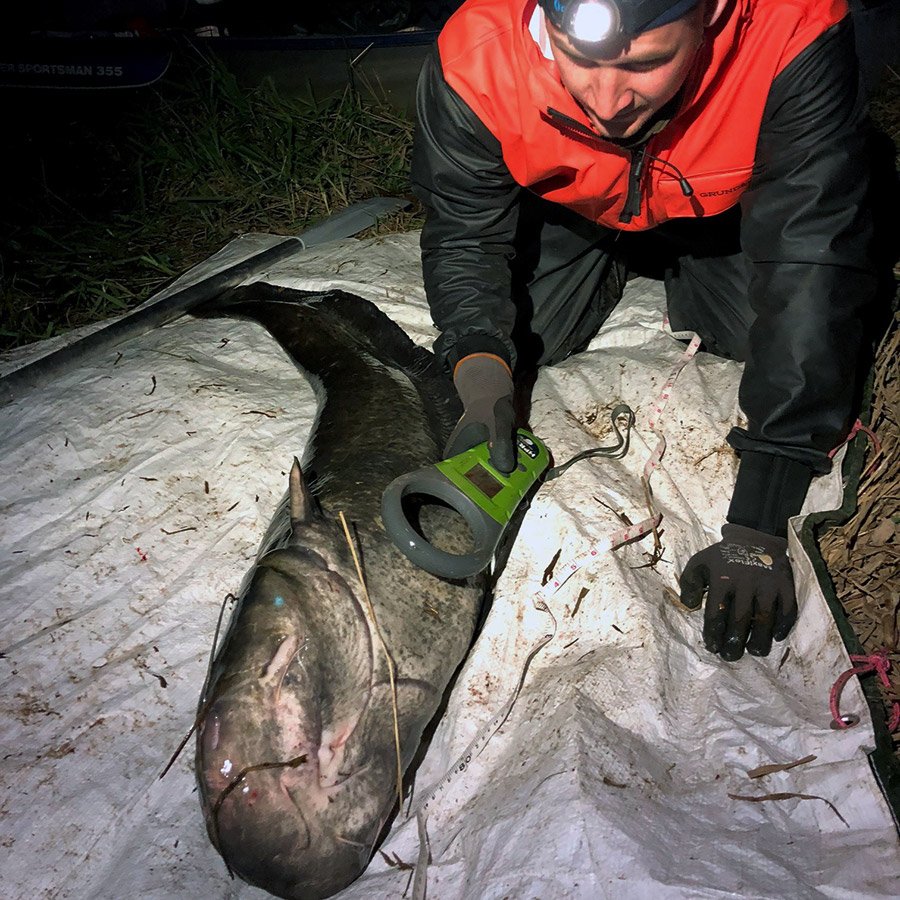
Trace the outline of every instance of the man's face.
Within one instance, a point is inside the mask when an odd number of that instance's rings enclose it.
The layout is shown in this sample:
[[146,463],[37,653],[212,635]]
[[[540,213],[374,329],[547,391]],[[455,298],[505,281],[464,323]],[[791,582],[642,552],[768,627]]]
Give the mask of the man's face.
[[641,34],[596,59],[585,54],[548,20],[547,27],[554,56],[563,84],[586,113],[595,130],[604,137],[622,139],[631,137],[678,92],[685,80],[703,39],[702,2],[690,13],[674,22]]

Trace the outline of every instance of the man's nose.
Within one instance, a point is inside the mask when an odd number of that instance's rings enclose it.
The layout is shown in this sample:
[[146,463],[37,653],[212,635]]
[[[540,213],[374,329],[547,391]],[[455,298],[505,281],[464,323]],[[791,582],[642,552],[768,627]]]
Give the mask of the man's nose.
[[627,74],[611,68],[595,70],[592,75],[588,97],[588,104],[598,119],[603,120],[611,120],[631,106],[633,93],[628,84]]

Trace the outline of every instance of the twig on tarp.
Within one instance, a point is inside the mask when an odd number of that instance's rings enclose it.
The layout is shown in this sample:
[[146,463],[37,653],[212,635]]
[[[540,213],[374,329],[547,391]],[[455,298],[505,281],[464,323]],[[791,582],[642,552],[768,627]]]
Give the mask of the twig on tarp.
[[791,792],[776,792],[763,795],[755,796],[743,795],[728,793],[729,798],[736,800],[758,803],[769,801],[778,801],[791,799],[810,800],[818,800],[824,802],[849,829],[849,824],[832,802],[820,796]]
[[382,850],[378,850],[387,865],[393,868],[396,868],[402,871],[411,871],[415,868],[413,864],[407,863],[400,859],[397,853],[395,853],[391,856]]
[[789,770],[798,766],[806,764],[817,759],[816,755],[811,754],[802,758],[789,763],[779,764],[768,764],[757,767],[747,772],[749,778],[753,779],[780,772]]
[[409,889],[415,870],[415,865],[404,862],[400,859],[397,853],[394,853],[392,858],[382,850],[378,850],[388,867],[396,868],[401,871],[408,871],[410,874],[405,888],[401,896],[405,897]]
[[577,614],[579,609],[582,602],[589,592],[589,588],[582,587],[571,614],[571,617],[573,617]]

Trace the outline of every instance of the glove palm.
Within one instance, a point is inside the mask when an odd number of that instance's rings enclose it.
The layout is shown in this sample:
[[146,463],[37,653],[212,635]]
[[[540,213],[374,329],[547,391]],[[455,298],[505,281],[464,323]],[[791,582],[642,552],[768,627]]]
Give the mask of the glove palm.
[[513,401],[513,381],[509,367],[498,357],[490,354],[471,354],[459,362],[454,373],[454,383],[465,410],[448,441],[443,455],[448,458],[486,441],[489,445],[491,465],[504,474],[512,472],[516,465],[515,432],[515,415]]

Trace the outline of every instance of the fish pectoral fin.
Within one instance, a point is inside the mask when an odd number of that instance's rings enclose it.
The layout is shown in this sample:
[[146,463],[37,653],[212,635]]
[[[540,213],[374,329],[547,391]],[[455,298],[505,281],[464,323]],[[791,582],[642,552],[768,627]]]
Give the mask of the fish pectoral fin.
[[[426,682],[414,679],[396,679],[393,689],[390,682],[376,682],[373,686],[365,709],[341,722],[334,722],[322,730],[318,753],[320,787],[324,788],[337,786],[350,776],[353,763],[344,762],[348,743],[358,728],[362,728],[365,735],[378,734],[381,739],[380,743],[393,741],[393,711],[395,694],[397,715],[401,736],[401,743],[406,746],[403,736],[411,726],[418,734],[431,716],[427,715],[422,719],[422,711],[436,708],[438,700],[436,689]],[[351,757],[357,766],[359,762],[358,748],[354,748]]]

